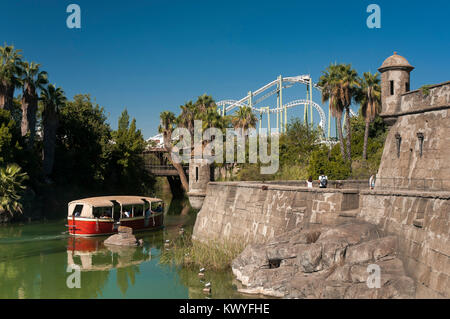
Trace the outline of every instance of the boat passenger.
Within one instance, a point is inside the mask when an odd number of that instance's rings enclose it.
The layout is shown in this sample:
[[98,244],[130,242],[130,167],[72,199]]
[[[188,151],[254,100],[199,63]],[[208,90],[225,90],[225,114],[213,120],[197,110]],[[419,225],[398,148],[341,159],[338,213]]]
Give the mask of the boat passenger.
[[163,205],[159,204],[155,211],[156,212],[162,212],[162,206]]

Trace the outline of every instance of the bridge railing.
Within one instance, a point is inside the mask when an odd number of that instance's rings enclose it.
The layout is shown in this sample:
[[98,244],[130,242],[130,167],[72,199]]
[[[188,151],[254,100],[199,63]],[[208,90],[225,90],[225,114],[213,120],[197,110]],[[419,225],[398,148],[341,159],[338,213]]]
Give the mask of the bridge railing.
[[[171,176],[178,175],[176,168],[172,165],[161,165],[145,164],[145,169],[151,173],[155,175],[164,176]],[[189,165],[183,165],[183,168],[186,174],[190,173],[189,172]]]

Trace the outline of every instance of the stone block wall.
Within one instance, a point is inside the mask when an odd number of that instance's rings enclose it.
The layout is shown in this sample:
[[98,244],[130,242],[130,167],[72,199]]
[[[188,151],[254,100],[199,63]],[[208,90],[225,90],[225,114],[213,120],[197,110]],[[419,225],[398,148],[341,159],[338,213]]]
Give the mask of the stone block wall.
[[417,283],[416,293],[418,298],[450,298],[450,192],[437,192],[431,193],[407,191],[361,191],[360,198],[361,211],[359,217],[369,222],[377,225],[387,234],[393,234],[397,236],[399,249],[407,275],[413,278]]
[[[395,115],[399,117],[391,128],[386,139],[382,158],[377,177],[376,187],[389,188],[400,188],[414,190],[450,190],[450,137],[450,82],[431,87],[425,97],[421,91],[411,92],[402,96],[401,110]],[[423,136],[423,143],[418,134]]]
[[202,208],[198,214],[193,233],[193,238],[201,241],[230,239],[235,240],[243,240],[248,243],[258,243],[265,242],[278,235],[294,228],[302,228],[311,224],[333,224],[338,216],[339,212],[343,210],[358,208],[358,190],[324,189],[315,188],[309,189],[305,187],[239,182],[209,182],[205,198]]

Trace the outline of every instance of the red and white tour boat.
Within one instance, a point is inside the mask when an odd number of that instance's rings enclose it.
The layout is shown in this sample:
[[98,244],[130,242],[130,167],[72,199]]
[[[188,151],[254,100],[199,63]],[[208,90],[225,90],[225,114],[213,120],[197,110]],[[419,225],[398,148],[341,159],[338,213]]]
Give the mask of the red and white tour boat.
[[81,199],[73,201],[68,204],[68,222],[69,234],[79,236],[86,236],[107,235],[116,233],[119,226],[125,226],[130,227],[135,231],[156,229],[163,226],[164,218],[164,204],[162,199],[138,196],[104,196]]

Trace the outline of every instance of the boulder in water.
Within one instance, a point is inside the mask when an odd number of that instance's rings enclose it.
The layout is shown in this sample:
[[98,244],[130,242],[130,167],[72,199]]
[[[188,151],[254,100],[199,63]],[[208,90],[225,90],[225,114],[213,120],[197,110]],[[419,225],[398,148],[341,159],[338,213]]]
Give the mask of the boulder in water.
[[132,228],[123,226],[119,226],[118,230],[118,234],[115,234],[107,238],[104,242],[105,245],[129,246],[137,246],[141,244],[141,241],[138,241],[134,235],[133,236],[133,232]]

